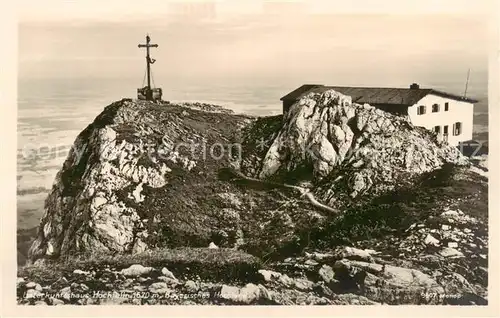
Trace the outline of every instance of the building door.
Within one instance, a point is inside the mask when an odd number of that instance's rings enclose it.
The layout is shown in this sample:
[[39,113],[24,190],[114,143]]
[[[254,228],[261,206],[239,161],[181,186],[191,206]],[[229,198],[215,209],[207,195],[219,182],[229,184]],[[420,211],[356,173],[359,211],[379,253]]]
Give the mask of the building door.
[[433,130],[437,136],[437,139],[440,140],[441,140],[442,136],[441,135],[441,127],[439,126],[435,126],[433,129]]
[[444,125],[446,126],[443,126],[443,139],[444,141],[448,141],[448,125]]

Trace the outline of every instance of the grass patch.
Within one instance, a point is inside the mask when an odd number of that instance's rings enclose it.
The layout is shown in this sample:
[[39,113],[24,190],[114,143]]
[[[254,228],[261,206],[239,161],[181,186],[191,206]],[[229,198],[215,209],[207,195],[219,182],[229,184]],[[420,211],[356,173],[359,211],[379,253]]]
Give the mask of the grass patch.
[[241,251],[229,249],[187,248],[177,248],[173,249],[159,249],[131,255],[104,255],[69,257],[56,262],[43,265],[36,265],[26,266],[18,270],[18,277],[28,277],[32,280],[50,283],[55,281],[62,276],[71,274],[75,269],[86,270],[101,270],[106,266],[116,270],[120,270],[136,264],[161,268],[166,267],[176,275],[193,276],[199,276],[204,279],[229,281],[238,280],[247,280],[257,276],[257,272],[261,266],[260,260],[256,257]]

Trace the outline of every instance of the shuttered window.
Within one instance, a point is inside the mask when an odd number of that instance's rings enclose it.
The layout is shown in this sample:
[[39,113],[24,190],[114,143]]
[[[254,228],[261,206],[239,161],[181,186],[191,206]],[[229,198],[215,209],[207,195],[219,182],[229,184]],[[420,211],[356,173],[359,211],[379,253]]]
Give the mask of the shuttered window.
[[426,107],[422,105],[420,105],[419,107],[418,105],[417,111],[417,115],[420,115],[425,114],[426,110]]

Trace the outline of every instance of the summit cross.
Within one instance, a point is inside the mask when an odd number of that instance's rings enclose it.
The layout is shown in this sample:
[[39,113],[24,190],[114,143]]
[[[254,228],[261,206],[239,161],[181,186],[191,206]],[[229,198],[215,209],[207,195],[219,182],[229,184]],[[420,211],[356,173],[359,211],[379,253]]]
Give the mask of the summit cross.
[[159,44],[150,44],[150,38],[148,34],[146,37],[146,44],[139,44],[138,47],[141,48],[146,48],[146,52],[147,72],[147,86],[149,91],[151,91],[151,84],[150,65],[152,64],[156,61],[155,60],[150,58],[150,50],[148,50],[152,47],[157,48]]

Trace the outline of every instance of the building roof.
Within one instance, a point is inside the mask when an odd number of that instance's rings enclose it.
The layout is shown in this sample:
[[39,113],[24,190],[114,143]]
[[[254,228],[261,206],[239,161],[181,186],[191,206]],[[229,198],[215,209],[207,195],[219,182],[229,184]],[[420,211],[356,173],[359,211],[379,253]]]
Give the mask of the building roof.
[[463,101],[476,104],[477,100],[466,98],[456,95],[432,89],[412,88],[394,88],[372,87],[353,87],[331,86],[309,84],[305,84],[286,95],[279,100],[295,100],[302,96],[303,94],[312,92],[319,93],[332,89],[342,94],[352,97],[353,102],[361,104],[367,103],[372,105],[383,104],[402,105],[409,106],[415,104],[426,95],[431,94],[460,101]]
[[292,99],[293,100],[297,99],[302,95],[307,92],[311,91],[313,89],[321,87],[324,87],[324,85],[316,84],[304,84],[281,98],[280,100],[288,99]]

